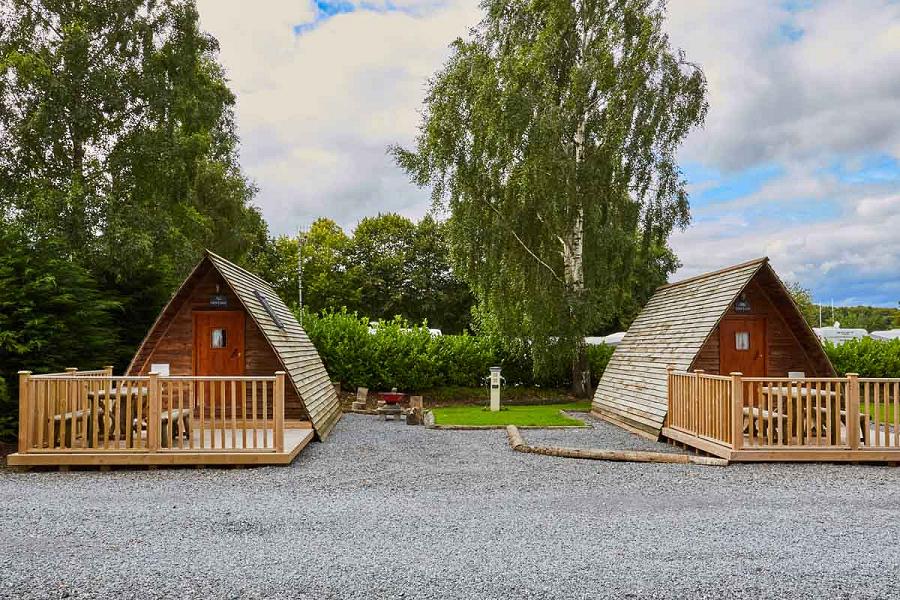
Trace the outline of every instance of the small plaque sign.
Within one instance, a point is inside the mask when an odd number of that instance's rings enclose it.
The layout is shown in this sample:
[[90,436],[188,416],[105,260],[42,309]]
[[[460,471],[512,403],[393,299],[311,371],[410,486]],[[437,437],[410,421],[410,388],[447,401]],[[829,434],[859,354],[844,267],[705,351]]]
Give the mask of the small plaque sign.
[[734,308],[736,312],[751,312],[751,306],[745,294],[741,294],[735,302]]
[[228,299],[226,295],[222,294],[214,294],[210,296],[209,305],[212,307],[223,308],[228,306]]

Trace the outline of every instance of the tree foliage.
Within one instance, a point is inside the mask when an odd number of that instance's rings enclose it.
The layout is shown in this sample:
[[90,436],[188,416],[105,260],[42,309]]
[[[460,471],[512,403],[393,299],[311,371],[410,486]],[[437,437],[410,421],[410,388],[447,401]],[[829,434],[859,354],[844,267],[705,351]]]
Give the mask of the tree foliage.
[[234,99],[216,59],[217,41],[200,30],[193,0],[11,0],[0,7],[0,218],[22,227],[30,243],[52,243],[67,260],[90,273],[107,294],[123,303],[117,362],[122,365],[174,287],[207,247],[237,261],[266,239],[266,225],[250,202],[255,190],[238,167],[232,111]]
[[[33,242],[18,228],[0,224],[0,389],[7,387],[1,383],[7,381],[14,397],[17,390],[17,371],[58,372],[67,367],[83,365],[89,368],[98,368],[109,363],[114,357],[116,342],[113,321],[120,313],[119,304],[105,297],[92,276],[83,268],[65,259],[59,242]],[[0,404],[0,438],[10,435],[16,407],[10,402]]]
[[818,304],[814,303],[811,292],[797,282],[790,282],[788,286],[789,291],[810,326],[818,327],[820,322],[820,314],[823,326],[830,326],[835,322],[839,322],[841,327],[865,329],[870,332],[900,327],[900,309],[886,307],[860,306],[835,306]]
[[690,216],[684,181],[675,162],[675,151],[687,133],[704,119],[706,82],[701,71],[672,49],[663,30],[664,6],[653,0],[541,0],[483,0],[485,16],[468,40],[455,40],[449,60],[431,79],[420,132],[414,150],[392,148],[397,161],[419,185],[432,185],[435,207],[450,210],[449,233],[457,268],[507,336],[527,337],[546,350],[552,336],[564,340],[575,371],[585,369],[584,335],[617,320],[629,321],[653,290],[678,264],[666,242],[672,228],[686,225]]
[[[428,322],[430,326],[449,332],[461,332],[469,326],[472,298],[467,285],[456,276],[451,267],[445,226],[428,217],[416,223],[395,213],[363,218],[350,237],[331,219],[319,218],[309,229],[303,249],[303,289],[304,307],[311,312],[350,310],[373,320],[392,319],[398,316],[415,323]],[[297,237],[278,236],[250,258],[252,268],[272,284],[289,306],[296,307],[298,299]]]

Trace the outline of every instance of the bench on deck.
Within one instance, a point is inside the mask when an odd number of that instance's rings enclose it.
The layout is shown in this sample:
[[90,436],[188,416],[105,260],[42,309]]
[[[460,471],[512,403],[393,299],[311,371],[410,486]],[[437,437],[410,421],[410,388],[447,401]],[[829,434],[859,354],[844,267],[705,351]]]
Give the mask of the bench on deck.
[[[764,437],[767,433],[770,417],[773,425],[773,435],[777,430],[779,420],[785,416],[776,411],[769,411],[765,409],[744,406],[743,409],[743,433],[750,434],[752,426],[753,435],[757,437]],[[762,432],[757,428],[757,424],[762,421]]]
[[[85,439],[89,440],[92,439],[93,427],[93,420],[91,417],[91,409],[79,410],[53,415],[56,446],[71,448],[73,440],[77,437],[78,430],[81,429]],[[83,427],[86,418],[87,422],[87,429]],[[103,414],[101,409],[98,414]]]
[[[753,427],[753,435],[757,437],[766,436],[770,417],[773,428],[773,436],[777,436],[778,428],[783,420],[788,419],[787,415],[777,411],[771,411],[755,407],[745,407],[743,409],[743,433],[750,434],[750,428]],[[864,413],[859,413],[859,422],[860,440],[867,444],[869,443],[868,415]],[[824,425],[828,412],[827,407],[814,407],[810,409],[819,413],[819,418],[814,421],[816,425],[821,427],[821,433],[827,434]],[[848,413],[844,410],[839,410],[840,423],[847,425]],[[839,430],[832,430],[832,443],[840,444],[840,435]],[[758,430],[756,425],[761,422],[763,431]],[[810,425],[808,430],[815,431],[814,427]],[[807,415],[805,409],[803,415]]]
[[[191,427],[192,409],[188,408],[180,409],[163,409],[160,414],[160,429],[161,447],[169,447],[170,440],[173,441],[180,439],[190,439],[191,433]],[[147,424],[145,419],[138,420],[136,417],[133,421],[133,430],[136,435],[142,430],[146,430]]]

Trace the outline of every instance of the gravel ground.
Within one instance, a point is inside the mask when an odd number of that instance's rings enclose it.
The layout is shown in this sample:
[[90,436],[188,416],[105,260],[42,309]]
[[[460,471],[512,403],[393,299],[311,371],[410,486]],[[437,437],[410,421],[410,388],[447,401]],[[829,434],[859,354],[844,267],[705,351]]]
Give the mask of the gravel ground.
[[[662,464],[601,463],[523,454],[508,449],[504,431],[436,431],[347,414],[327,443],[311,445],[287,468],[20,473],[0,468],[0,596],[11,598],[103,597],[250,598],[530,598],[669,597],[896,598],[900,593],[900,469],[876,466],[804,465],[736,465],[725,468]],[[588,430],[522,431],[527,442],[576,446],[670,448],[641,440],[603,423]]]

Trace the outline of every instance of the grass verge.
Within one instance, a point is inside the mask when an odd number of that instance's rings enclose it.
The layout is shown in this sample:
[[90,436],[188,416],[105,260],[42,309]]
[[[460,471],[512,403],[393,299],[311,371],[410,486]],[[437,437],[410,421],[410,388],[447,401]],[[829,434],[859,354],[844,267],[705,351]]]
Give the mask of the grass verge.
[[[893,404],[879,403],[879,424],[893,424],[894,420],[894,409]],[[867,406],[865,402],[860,402],[860,411],[869,415],[869,421],[874,423],[875,413],[875,402],[870,402]]]
[[540,405],[505,405],[500,412],[492,412],[483,406],[456,406],[440,407],[432,409],[435,417],[435,423],[439,425],[484,426],[503,426],[507,425],[526,426],[579,426],[584,425],[583,421],[560,414],[560,410],[588,412],[591,406],[591,402],[575,402]]

